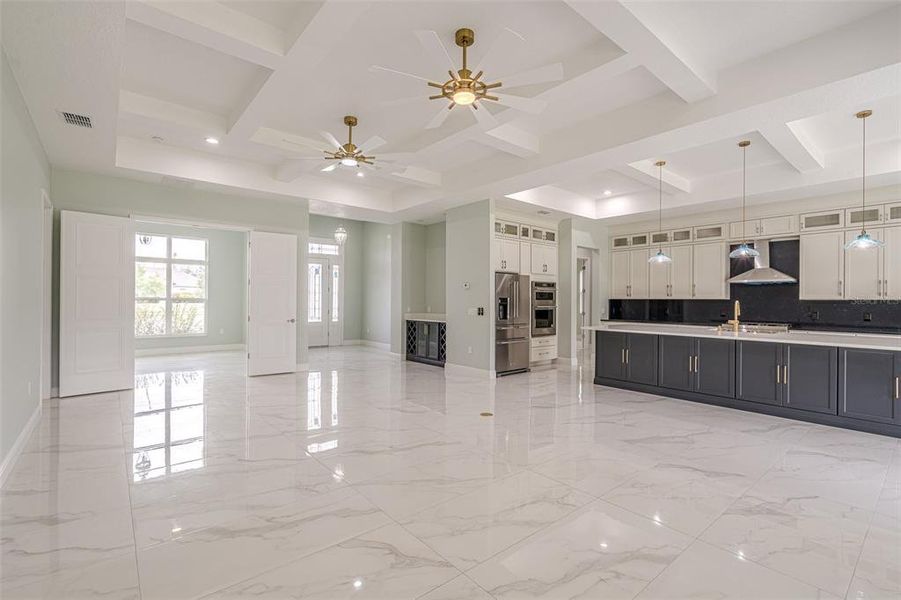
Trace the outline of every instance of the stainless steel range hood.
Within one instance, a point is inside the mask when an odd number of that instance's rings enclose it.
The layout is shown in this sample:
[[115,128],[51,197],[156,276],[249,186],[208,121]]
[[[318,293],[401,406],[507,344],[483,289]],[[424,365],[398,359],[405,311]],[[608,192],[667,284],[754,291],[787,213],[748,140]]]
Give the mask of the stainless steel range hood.
[[759,252],[759,256],[754,258],[754,268],[729,279],[728,283],[732,284],[753,285],[768,285],[797,283],[797,279],[772,268],[769,265],[769,242],[766,240],[756,240],[754,243],[755,249]]

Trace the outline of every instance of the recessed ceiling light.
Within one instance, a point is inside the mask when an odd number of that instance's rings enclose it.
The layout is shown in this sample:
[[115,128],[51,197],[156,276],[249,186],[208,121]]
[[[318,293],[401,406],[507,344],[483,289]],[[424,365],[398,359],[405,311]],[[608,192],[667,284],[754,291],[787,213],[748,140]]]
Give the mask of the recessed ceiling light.
[[366,175],[362,172],[357,172],[357,176],[362,178],[363,177]]
[[219,144],[219,140],[217,138],[213,137],[208,137],[204,140],[209,144],[213,145],[217,145]]
[[609,196],[612,195],[613,192],[610,190],[604,190],[604,192],[603,192],[605,196]]

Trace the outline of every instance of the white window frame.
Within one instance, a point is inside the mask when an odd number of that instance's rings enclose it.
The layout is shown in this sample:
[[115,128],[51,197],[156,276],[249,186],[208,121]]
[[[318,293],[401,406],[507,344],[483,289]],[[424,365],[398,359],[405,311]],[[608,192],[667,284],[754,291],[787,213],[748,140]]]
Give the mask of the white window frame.
[[[339,268],[339,278],[341,282],[339,292],[339,319],[336,325],[337,329],[336,334],[341,342],[336,344],[332,344],[331,339],[328,345],[341,345],[343,342],[344,330],[344,324],[346,316],[345,309],[345,297],[347,277],[347,273],[345,267],[345,255],[343,246],[339,244],[332,238],[314,237],[310,237],[307,244],[308,258],[323,258],[331,261],[335,261]],[[326,254],[310,252],[310,245],[315,244],[337,246],[338,254]],[[330,280],[332,274],[330,268],[323,275],[323,281]],[[331,307],[331,296],[329,293],[328,302]],[[307,314],[304,319],[308,318]]]
[[[161,298],[141,297],[135,295],[135,305],[142,302],[157,302],[161,300],[165,302],[165,333],[154,335],[141,335],[135,334],[136,339],[150,339],[200,337],[207,337],[209,333],[209,298],[210,274],[209,239],[202,237],[146,232],[135,232],[135,242],[139,236],[166,237],[166,258],[146,257],[139,257],[135,252],[135,269],[138,263],[157,263],[166,265],[167,288],[165,297]],[[172,265],[205,265],[205,286],[203,299],[179,300],[173,299],[171,295],[172,277]],[[171,315],[173,302],[204,304],[203,333],[171,333]],[[176,259],[171,258],[172,238],[203,241],[205,246],[205,261],[198,260]]]

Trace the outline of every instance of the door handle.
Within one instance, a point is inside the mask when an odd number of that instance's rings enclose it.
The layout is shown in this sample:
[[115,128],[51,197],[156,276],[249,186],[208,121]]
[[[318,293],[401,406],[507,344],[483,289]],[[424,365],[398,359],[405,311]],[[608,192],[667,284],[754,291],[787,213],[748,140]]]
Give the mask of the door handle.
[[288,319],[287,322],[291,323],[295,323],[296,321],[296,319],[294,318],[290,318],[292,319]]
[[839,296],[843,296],[843,282],[844,281],[840,280],[838,282],[838,294]]
[[877,279],[877,296],[882,296],[882,281],[881,279]]

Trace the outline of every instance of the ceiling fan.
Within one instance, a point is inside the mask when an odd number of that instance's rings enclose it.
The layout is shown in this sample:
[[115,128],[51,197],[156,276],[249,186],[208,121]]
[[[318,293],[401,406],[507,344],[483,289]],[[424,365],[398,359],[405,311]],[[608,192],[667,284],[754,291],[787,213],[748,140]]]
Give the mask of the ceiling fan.
[[[449,104],[441,109],[426,125],[427,129],[439,127],[455,106],[468,107],[482,128],[489,129],[497,126],[496,120],[484,107],[486,103],[495,103],[528,113],[537,114],[543,111],[546,105],[544,101],[504,93],[499,95],[494,91],[501,87],[512,88],[528,85],[563,80],[562,63],[555,63],[510,76],[487,84],[480,64],[474,69],[469,69],[467,49],[475,43],[475,35],[472,29],[462,28],[455,32],[455,42],[462,50],[462,67],[458,69],[436,31],[421,30],[414,32],[425,50],[437,60],[449,65],[448,74],[450,78],[442,83],[432,81],[423,77],[388,67],[373,65],[370,69],[411,77],[425,82],[430,87],[439,89],[439,93],[429,96],[429,100],[446,100]],[[506,28],[505,33],[512,34],[522,40],[522,36]]]

